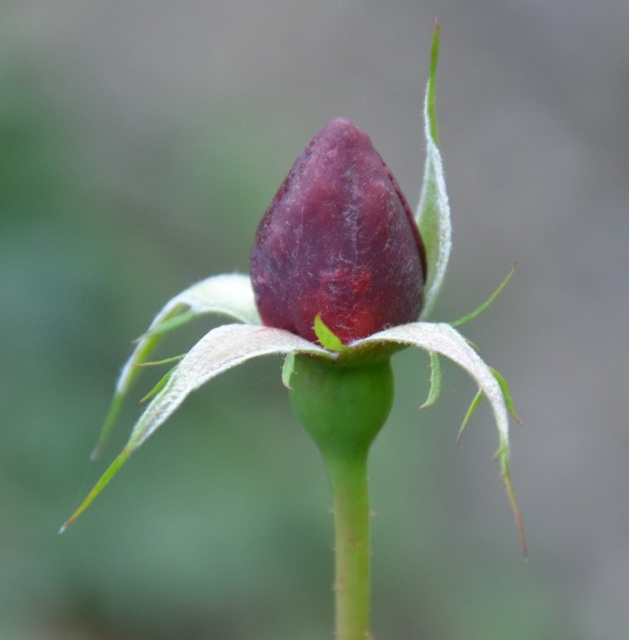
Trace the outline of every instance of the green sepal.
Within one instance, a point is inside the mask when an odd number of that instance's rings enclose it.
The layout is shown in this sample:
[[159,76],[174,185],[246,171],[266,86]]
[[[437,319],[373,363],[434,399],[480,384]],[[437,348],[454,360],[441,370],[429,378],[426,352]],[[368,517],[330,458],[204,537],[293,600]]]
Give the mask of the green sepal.
[[436,110],[436,84],[439,55],[440,33],[440,27],[438,23],[434,27],[431,49],[431,57],[429,77],[426,93],[426,109],[428,116],[427,123],[431,137],[437,145],[439,145],[438,124]]
[[216,376],[254,357],[276,354],[284,355],[294,352],[316,356],[320,361],[335,360],[335,355],[295,334],[279,329],[247,324],[232,324],[217,327],[206,334],[186,355],[156,386],[150,395],[154,396],[135,425],[123,451],[114,461],[75,512],[62,526],[63,531],[82,513],[118,471],[133,451],[143,444],[167,419],[180,405],[189,394]]
[[442,385],[442,375],[440,361],[437,353],[433,351],[429,351],[431,376],[430,379],[430,387],[428,396],[424,403],[418,408],[421,410],[435,404],[440,396]]
[[322,346],[329,351],[340,352],[347,350],[347,347],[342,342],[323,321],[320,312],[315,317],[313,327],[316,336]]
[[451,218],[442,159],[439,147],[436,107],[436,89],[439,52],[439,25],[437,24],[433,33],[429,78],[427,84],[424,105],[424,133],[426,141],[426,156],[422,186],[415,219],[421,235],[426,253],[427,269],[427,278],[424,289],[424,304],[420,315],[421,319],[429,316],[433,308],[444,280],[452,245],[451,237],[452,233]]
[[159,360],[143,362],[141,363],[137,363],[133,366],[140,367],[150,367],[159,366],[167,364],[181,360],[187,354],[182,354]]
[[528,547],[520,508],[516,497],[511,478],[510,461],[509,444],[501,433],[500,440],[500,445],[494,456],[500,463],[501,470],[501,474],[506,492],[511,506],[518,531],[520,542],[521,552],[525,558],[528,554]]
[[505,378],[494,368],[489,368],[496,379],[501,389],[507,409],[511,415],[517,422],[521,424],[521,420],[516,410],[509,386]]
[[140,403],[144,403],[151,399],[159,393],[166,385],[177,368],[177,365],[173,366],[157,383],[140,401]]
[[132,342],[135,344],[139,343],[142,339],[155,336],[162,336],[169,332],[186,324],[198,317],[200,314],[193,310],[189,310],[185,311],[179,311],[173,316],[167,318]]
[[479,406],[483,396],[482,392],[479,390],[473,399],[463,420],[458,432],[457,437],[457,443],[461,440],[463,434],[471,418]]
[[187,323],[199,315],[192,311],[182,311],[183,306],[179,305],[175,308],[157,325],[135,340],[137,346],[123,373],[122,382],[118,384],[104,422],[99,433],[97,443],[89,458],[93,460],[98,460],[115,424],[123,402],[127,395],[139,371],[138,365],[143,363],[156,348],[158,344],[166,333]]
[[285,357],[282,369],[282,383],[287,390],[292,390],[293,388],[290,383],[291,382],[291,378],[294,372],[295,360],[295,356],[294,352],[291,352]]
[[124,400],[126,396],[126,390],[120,391],[116,390],[111,402],[103,424],[100,431],[97,443],[90,456],[91,461],[96,461],[100,456],[107,440],[115,424],[121,409]]
[[516,266],[515,264],[504,279],[494,292],[490,296],[487,300],[474,310],[468,314],[450,323],[454,328],[468,322],[479,315],[491,305],[509,281],[515,272]]
[[134,450],[134,447],[130,442],[111,464],[76,510],[64,523],[60,528],[59,533],[63,533],[87,508],[102,490],[117,473]]
[[[499,432],[499,447],[493,457],[500,462],[500,471],[504,486],[514,517],[519,537],[521,550],[524,557],[527,557],[527,545],[522,516],[512,483],[510,465],[510,451],[507,437],[503,432]],[[508,385],[502,375],[494,369],[489,369],[499,385],[507,408],[513,417],[519,421],[510,393]],[[484,394],[479,390],[472,401],[457,435],[457,442],[459,441],[470,419],[480,404]]]
[[103,447],[113,427],[123,401],[140,372],[136,365],[146,361],[161,339],[163,335],[185,324],[202,315],[214,313],[230,317],[240,322],[260,325],[261,323],[255,304],[253,291],[249,276],[238,274],[225,274],[217,276],[212,276],[194,284],[175,296],[158,312],[147,331],[135,341],[135,348],[123,368],[117,381],[114,397],[103,426],[100,432],[97,445],[92,454],[92,459],[97,458]]
[[[490,367],[490,371],[498,383],[507,409],[513,418],[519,423],[521,422],[516,410],[508,384],[503,376],[494,368]],[[464,431],[473,415],[480,404],[483,397],[483,393],[479,390],[473,399],[460,427],[457,437],[457,442],[460,441]]]

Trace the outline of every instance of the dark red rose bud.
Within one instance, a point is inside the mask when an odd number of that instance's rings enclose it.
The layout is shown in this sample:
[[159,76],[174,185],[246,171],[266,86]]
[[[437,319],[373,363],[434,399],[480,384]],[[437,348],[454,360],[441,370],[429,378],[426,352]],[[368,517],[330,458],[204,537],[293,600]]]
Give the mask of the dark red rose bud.
[[297,159],[287,177],[274,197],[259,226],[252,250],[250,269],[258,309],[265,325],[285,329],[314,342],[316,338],[313,328],[314,318],[319,312],[324,323],[346,344],[387,327],[415,321],[419,315],[426,272],[425,250],[408,205],[397,183],[366,134],[347,119],[338,118],[323,126]]

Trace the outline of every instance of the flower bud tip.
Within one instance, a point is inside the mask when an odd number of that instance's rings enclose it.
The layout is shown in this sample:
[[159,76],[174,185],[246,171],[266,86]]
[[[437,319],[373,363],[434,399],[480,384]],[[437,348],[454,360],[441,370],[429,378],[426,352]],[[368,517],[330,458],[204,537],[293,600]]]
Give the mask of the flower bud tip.
[[312,325],[317,314],[344,345],[388,327],[415,321],[421,309],[426,270],[424,246],[410,209],[395,179],[366,134],[346,118],[335,118],[320,130],[301,153],[274,197],[259,226],[252,250],[250,269],[257,305],[264,324],[290,331],[312,341],[318,340]]

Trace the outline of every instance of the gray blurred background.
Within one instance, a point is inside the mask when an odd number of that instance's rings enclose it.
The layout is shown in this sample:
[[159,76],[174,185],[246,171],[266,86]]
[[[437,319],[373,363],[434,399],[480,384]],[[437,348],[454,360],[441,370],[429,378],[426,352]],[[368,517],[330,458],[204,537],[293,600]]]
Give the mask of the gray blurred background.
[[[327,119],[344,114],[368,132],[413,204],[418,196],[423,158],[421,107],[434,19],[443,25],[438,110],[454,222],[454,252],[435,319],[453,320],[482,302],[517,261],[517,274],[495,305],[463,330],[509,381],[525,425],[513,427],[513,475],[529,537],[530,561],[522,561],[511,515],[492,456],[498,440],[486,406],[476,415],[459,447],[454,436],[475,389],[464,374],[446,365],[444,393],[437,407],[418,413],[428,387],[427,358],[409,350],[395,357],[397,393],[393,416],[372,451],[374,635],[390,640],[617,639],[629,637],[629,453],[627,371],[629,195],[629,3],[625,0],[354,0],[62,1],[3,0],[0,10],[0,338],[2,358],[0,449],[0,638],[11,640],[203,640],[312,640],[332,637],[332,538],[327,481],[315,449],[297,425],[280,382],[280,358],[255,361],[220,377],[194,396],[133,459],[84,516],[62,537],[55,532],[125,440],[139,409],[130,401],[103,462],[88,462],[120,366],[154,313],[171,295],[209,274],[247,270],[249,247],[259,219],[300,149]],[[205,320],[164,343],[161,354],[178,354],[213,325]],[[136,396],[161,374],[149,372]]]

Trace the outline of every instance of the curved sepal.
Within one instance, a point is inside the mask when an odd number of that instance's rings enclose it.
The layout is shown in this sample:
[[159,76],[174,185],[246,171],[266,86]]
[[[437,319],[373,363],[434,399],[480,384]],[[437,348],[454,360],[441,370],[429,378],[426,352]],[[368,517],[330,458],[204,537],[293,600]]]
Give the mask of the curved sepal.
[[439,25],[436,25],[433,36],[430,72],[426,90],[424,109],[424,127],[426,142],[426,156],[422,189],[416,215],[416,220],[425,246],[427,262],[427,279],[424,296],[424,304],[420,317],[425,318],[430,314],[443,282],[452,246],[450,210],[441,155],[439,150],[438,132],[436,112],[436,82],[439,48]]
[[139,338],[131,355],[122,369],[116,384],[115,392],[95,449],[92,454],[92,459],[98,458],[118,416],[123,400],[139,372],[137,365],[145,362],[154,350],[164,334],[191,321],[198,316],[211,313],[223,314],[244,323],[261,324],[255,304],[249,276],[239,274],[226,274],[207,278],[197,283],[172,298],[155,317],[145,334]]
[[296,335],[283,330],[252,325],[237,325],[231,324],[217,327],[205,335],[184,357],[152,400],[136,424],[125,447],[75,512],[64,524],[61,531],[65,530],[87,507],[119,470],[132,452],[144,443],[167,419],[180,405],[189,394],[214,377],[252,358],[265,355],[295,353],[312,354],[333,359],[334,355]]
[[429,351],[431,372],[429,393],[427,398],[423,404],[418,408],[421,410],[429,407],[436,403],[441,393],[442,381],[441,367],[438,355],[434,351]]
[[498,429],[508,444],[508,416],[505,401],[500,386],[491,370],[468,343],[463,336],[449,325],[444,323],[432,323],[416,322],[387,329],[360,340],[352,343],[352,347],[371,343],[384,342],[393,342],[416,346],[425,350],[443,355],[457,364],[471,376],[490,403]]
[[221,373],[252,358],[271,354],[304,353],[334,358],[329,352],[292,333],[280,329],[251,325],[224,325],[214,329],[207,334],[186,354],[163,387],[155,396],[133,429],[128,445],[135,449],[141,445],[179,406],[190,393]]
[[517,412],[508,383],[502,374],[494,368],[490,368],[501,388],[507,409],[511,415],[520,425],[522,422]]
[[[526,544],[520,511],[516,500],[511,481],[509,459],[508,402],[502,387],[494,372],[468,343],[465,338],[448,324],[417,322],[384,330],[369,337],[352,343],[352,347],[373,343],[398,343],[416,346],[432,353],[441,354],[460,366],[472,377],[479,387],[479,393],[489,401],[499,433],[500,445],[496,455],[500,462],[502,475],[509,500],[511,504],[520,536],[522,551],[526,555]],[[481,396],[477,395],[473,402],[465,423],[480,401]]]
[[494,292],[480,305],[476,309],[462,317],[454,321],[449,323],[452,327],[457,327],[468,322],[478,316],[490,306],[510,280],[515,272],[516,266],[514,263],[514,265],[507,275]]
[[515,520],[519,535],[521,548],[523,556],[526,557],[528,552],[527,546],[527,542],[522,518],[513,486],[511,477],[509,447],[508,443],[501,434],[500,441],[500,445],[495,454],[495,458],[499,461],[501,469],[501,474],[506,492],[513,511]]

